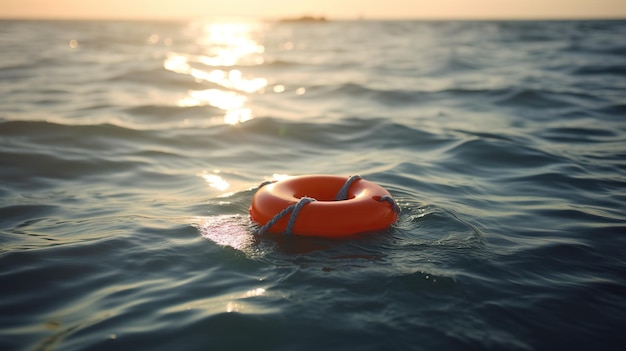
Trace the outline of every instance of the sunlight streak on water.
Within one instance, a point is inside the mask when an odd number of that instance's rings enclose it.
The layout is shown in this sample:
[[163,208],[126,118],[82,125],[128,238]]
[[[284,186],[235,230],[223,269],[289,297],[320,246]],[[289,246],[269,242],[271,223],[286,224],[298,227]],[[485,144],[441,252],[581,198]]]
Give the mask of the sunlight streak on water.
[[232,125],[244,122],[253,118],[251,109],[243,107],[247,99],[247,97],[231,91],[225,91],[217,89],[207,89],[209,90],[197,91],[189,91],[188,96],[178,101],[178,106],[185,107],[210,105],[226,111],[224,118],[224,123]]
[[247,98],[234,92],[230,92],[217,89],[207,89],[209,90],[195,91],[193,90],[188,92],[188,96],[178,101],[178,105],[183,107],[210,105],[225,110],[229,110],[242,108]]
[[212,173],[204,172],[199,175],[210,185],[208,186],[210,186],[221,191],[223,191],[229,188],[230,184],[220,176],[216,174]]
[[[262,45],[258,44],[252,37],[252,33],[261,30],[260,24],[243,22],[237,23],[206,23],[202,28],[203,35],[197,40],[198,45],[206,47],[206,55],[201,62],[210,66],[233,66],[241,63],[242,59],[263,53],[265,49]],[[263,60],[261,56],[253,57],[254,64],[262,64]]]
[[237,90],[242,92],[251,93],[257,92],[266,87],[268,83],[265,78],[244,78],[241,71],[235,69],[227,71],[219,69],[209,70],[205,70],[194,68],[189,64],[194,58],[189,55],[171,52],[163,64],[164,68],[170,71],[181,74],[189,75],[198,80],[205,81],[219,85],[225,88]]
[[252,110],[243,106],[248,98],[240,93],[262,93],[268,82],[266,78],[260,77],[246,77],[240,69],[221,69],[216,67],[231,67],[237,65],[252,64],[256,65],[263,64],[263,59],[261,55],[266,49],[252,38],[252,33],[260,31],[259,27],[251,23],[242,22],[240,23],[208,23],[204,25],[193,24],[199,37],[196,41],[197,45],[202,49],[203,55],[195,55],[184,53],[170,52],[163,63],[163,67],[169,71],[193,77],[197,81],[206,81],[231,91],[224,91],[217,89],[212,89],[201,91],[190,91],[189,96],[179,101],[178,106],[201,106],[206,104],[225,110],[224,124],[235,124],[244,122],[253,118]]

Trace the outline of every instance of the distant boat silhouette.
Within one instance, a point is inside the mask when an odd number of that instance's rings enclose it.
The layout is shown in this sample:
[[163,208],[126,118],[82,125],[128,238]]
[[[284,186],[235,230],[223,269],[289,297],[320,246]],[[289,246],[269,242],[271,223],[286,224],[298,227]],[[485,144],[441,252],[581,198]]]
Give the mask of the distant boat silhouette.
[[280,20],[280,22],[297,22],[314,23],[318,23],[327,22],[327,19],[323,16],[318,17],[310,16],[300,16],[302,17],[290,18],[285,18]]

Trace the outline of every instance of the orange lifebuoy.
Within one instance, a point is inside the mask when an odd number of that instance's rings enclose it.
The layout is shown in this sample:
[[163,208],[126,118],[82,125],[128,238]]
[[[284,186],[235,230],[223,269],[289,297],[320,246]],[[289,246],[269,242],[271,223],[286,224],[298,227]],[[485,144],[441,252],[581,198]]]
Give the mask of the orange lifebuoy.
[[[297,235],[309,236],[336,237],[348,236],[364,232],[380,230],[387,228],[397,220],[399,211],[389,192],[377,184],[360,178],[352,178],[330,175],[308,175],[285,179],[263,186],[255,193],[249,211],[251,218],[265,230],[272,233],[279,233],[290,232]],[[345,200],[335,200],[339,191],[347,190]],[[291,212],[298,212],[295,218],[284,215],[296,206],[300,208]]]

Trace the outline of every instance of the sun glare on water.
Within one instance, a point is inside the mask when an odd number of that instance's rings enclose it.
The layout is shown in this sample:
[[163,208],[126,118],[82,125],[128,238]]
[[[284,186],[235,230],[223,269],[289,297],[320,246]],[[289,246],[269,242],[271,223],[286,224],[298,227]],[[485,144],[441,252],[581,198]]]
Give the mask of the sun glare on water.
[[203,90],[190,90],[186,96],[178,101],[178,106],[212,106],[224,111],[224,124],[235,124],[247,121],[254,117],[250,108],[246,107],[247,95],[262,92],[268,84],[267,79],[260,77],[249,76],[234,66],[241,67],[259,65],[263,63],[264,47],[253,38],[253,34],[263,30],[263,24],[255,22],[237,22],[207,23],[198,22],[190,24],[190,32],[197,37],[196,44],[200,50],[200,54],[173,52],[169,53],[163,64],[164,68],[175,73],[187,75],[197,81],[212,83],[220,88]]

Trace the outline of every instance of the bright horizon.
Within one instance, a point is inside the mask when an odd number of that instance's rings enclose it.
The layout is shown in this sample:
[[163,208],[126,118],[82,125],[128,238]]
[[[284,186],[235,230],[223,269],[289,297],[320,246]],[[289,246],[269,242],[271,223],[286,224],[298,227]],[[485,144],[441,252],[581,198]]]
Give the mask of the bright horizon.
[[245,17],[270,19],[305,16],[323,16],[329,19],[354,19],[358,18],[371,19],[577,19],[626,18],[626,0],[474,0],[470,2],[466,0],[383,0],[268,0],[264,1],[248,0],[231,0],[227,1],[205,0],[58,0],[53,2],[46,0],[0,0],[0,18],[51,19],[176,19],[206,17]]

